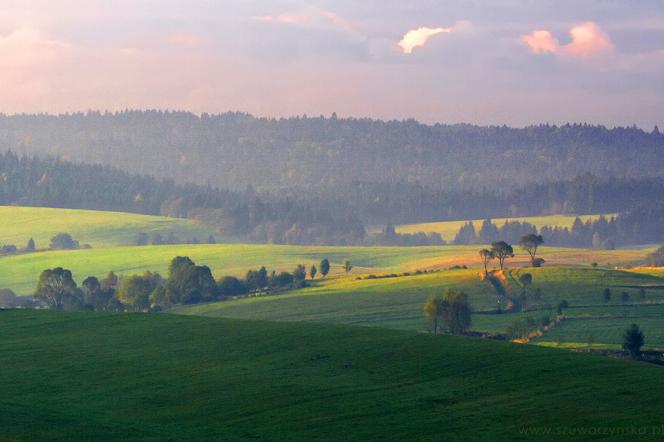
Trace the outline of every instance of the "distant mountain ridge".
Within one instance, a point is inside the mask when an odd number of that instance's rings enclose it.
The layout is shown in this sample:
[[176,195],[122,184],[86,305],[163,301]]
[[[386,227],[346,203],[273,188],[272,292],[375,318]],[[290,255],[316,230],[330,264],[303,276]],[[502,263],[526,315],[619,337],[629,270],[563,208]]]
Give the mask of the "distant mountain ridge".
[[92,112],[62,115],[26,115],[0,116],[0,150],[27,154],[50,155],[77,162],[102,164],[132,172],[228,189],[245,189],[250,186],[258,190],[342,185],[357,181],[376,183],[391,182],[418,183],[429,187],[448,190],[517,187],[549,180],[566,180],[587,173],[600,177],[636,178],[664,176],[664,137],[656,127],[651,133],[634,127],[609,128],[584,124],[531,126],[527,127],[422,124],[413,120],[395,121],[330,117],[258,118],[247,114],[231,112],[215,115],[159,111],[132,111],[106,113]]

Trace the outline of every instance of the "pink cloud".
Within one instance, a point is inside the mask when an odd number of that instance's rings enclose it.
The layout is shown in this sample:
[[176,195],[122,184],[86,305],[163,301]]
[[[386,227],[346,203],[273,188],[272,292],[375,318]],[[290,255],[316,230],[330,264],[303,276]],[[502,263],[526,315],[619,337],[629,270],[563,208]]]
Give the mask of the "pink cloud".
[[23,26],[17,28],[6,34],[0,34],[0,66],[15,68],[41,64],[55,61],[63,52],[71,48],[70,44],[66,42],[48,38],[43,35],[39,29],[28,26]]
[[592,22],[587,22],[573,27],[570,31],[572,41],[561,49],[569,55],[580,57],[589,57],[597,54],[609,52],[614,48],[608,35],[599,28],[599,26]]
[[312,8],[303,12],[293,13],[284,13],[272,15],[267,15],[255,17],[255,19],[260,21],[312,27],[341,29],[350,32],[354,32],[355,28],[351,22],[345,18],[333,12],[316,8]]
[[521,42],[527,45],[533,53],[537,54],[557,52],[559,50],[559,46],[558,42],[549,31],[543,30],[534,30],[531,34],[525,35],[520,38]]
[[168,41],[172,44],[177,46],[188,47],[195,47],[200,46],[203,42],[203,38],[196,34],[184,32],[176,33],[169,36]]
[[554,53],[581,58],[586,58],[608,53],[613,50],[613,45],[608,34],[603,31],[598,25],[592,22],[586,22],[575,26],[570,29],[571,40],[568,44],[560,45],[550,32],[546,30],[536,30],[527,35],[521,36],[520,41],[529,47],[534,54]]

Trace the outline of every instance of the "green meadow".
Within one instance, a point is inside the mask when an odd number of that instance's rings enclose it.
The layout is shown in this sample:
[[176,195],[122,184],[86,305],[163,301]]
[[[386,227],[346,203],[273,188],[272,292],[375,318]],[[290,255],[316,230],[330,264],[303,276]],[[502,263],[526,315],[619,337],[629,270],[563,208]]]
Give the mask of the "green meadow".
[[544,440],[560,440],[562,434],[608,429],[601,440],[622,440],[631,428],[644,428],[640,436],[649,441],[661,438],[659,423],[664,410],[660,395],[664,385],[660,367],[561,350],[464,337],[436,336],[406,331],[318,324],[247,321],[162,314],[116,314],[17,310],[0,312],[0,359],[4,400],[0,401],[0,438],[6,440],[333,440]]
[[93,248],[132,245],[136,239],[138,232],[144,232],[150,235],[158,233],[165,237],[171,232],[184,241],[195,237],[201,242],[206,241],[210,234],[218,236],[214,229],[197,223],[192,220],[118,212],[18,206],[0,206],[0,244],[15,244],[19,249],[24,248],[30,238],[34,239],[38,249],[48,248],[51,238],[61,232],[69,233],[82,244],[90,244]]
[[[165,273],[170,261],[177,256],[188,256],[198,263],[209,266],[217,277],[225,275],[244,276],[247,270],[266,265],[271,271],[291,270],[298,264],[317,264],[325,257],[332,263],[332,275],[340,273],[343,262],[348,259],[354,265],[353,274],[367,275],[372,273],[413,272],[419,269],[447,269],[453,266],[466,266],[478,269],[481,265],[476,246],[379,247],[342,247],[241,244],[183,244],[179,245],[113,247],[72,250],[43,251],[0,257],[0,288],[9,288],[22,295],[32,294],[40,271],[60,266],[70,269],[79,282],[88,276],[104,276],[110,271],[123,275],[141,273],[147,270]],[[593,261],[603,265],[628,264],[641,261],[649,249],[631,249],[607,251],[593,251],[578,249],[543,247],[541,255],[552,265],[588,266]],[[527,255],[519,254],[510,264],[520,266],[528,263]]]
[[[424,321],[422,307],[427,297],[446,288],[461,290],[467,293],[474,310],[472,330],[494,333],[504,332],[512,321],[528,317],[555,316],[557,304],[564,300],[570,305],[565,315],[578,316],[578,310],[588,315],[603,315],[605,309],[620,313],[623,306],[619,297],[624,290],[631,294],[632,303],[642,303],[639,311],[645,314],[663,311],[657,303],[664,303],[664,278],[608,269],[546,267],[526,270],[533,275],[533,285],[529,289],[531,295],[526,312],[495,314],[498,298],[496,291],[489,283],[481,280],[477,269],[447,270],[428,274],[379,279],[336,278],[317,283],[312,287],[280,295],[255,297],[175,308],[172,313],[246,319],[324,322],[382,327],[409,330],[424,330],[429,326]],[[527,269],[508,270],[507,287],[508,295],[517,297],[522,289],[516,282],[519,273]],[[648,346],[664,348],[664,336],[650,335]],[[608,303],[603,303],[602,292],[606,286],[613,291],[615,297]],[[638,300],[638,287],[647,288],[646,300]],[[622,327],[624,321],[616,321],[611,327]],[[581,316],[580,320],[590,320]],[[532,295],[536,290],[539,296]]]

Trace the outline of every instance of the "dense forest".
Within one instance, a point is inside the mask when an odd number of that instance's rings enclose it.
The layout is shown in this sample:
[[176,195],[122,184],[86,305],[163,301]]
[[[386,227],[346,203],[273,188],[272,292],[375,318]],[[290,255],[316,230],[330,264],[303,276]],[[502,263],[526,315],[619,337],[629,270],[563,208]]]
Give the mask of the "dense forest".
[[335,210],[326,205],[310,203],[285,197],[281,198],[271,195],[261,195],[251,191],[226,191],[207,186],[176,184],[172,181],[131,174],[105,166],[76,164],[60,160],[21,156],[9,152],[0,155],[0,204],[124,211],[156,215],[193,218],[217,227],[223,236],[248,241],[294,244],[357,244],[363,241],[365,235],[363,223],[348,210]]
[[[270,192],[258,192],[250,188],[245,190],[221,190],[214,187],[191,184],[178,184],[172,181],[133,174],[106,166],[77,164],[58,159],[21,156],[8,152],[0,155],[0,204],[111,210],[192,218],[216,227],[223,238],[265,243],[304,244],[374,244],[407,245],[440,244],[454,240],[429,234],[403,235],[395,232],[392,224],[439,220],[469,219],[565,213],[603,213],[624,212],[623,221],[630,214],[632,221],[622,222],[621,227],[600,228],[603,240],[612,238],[619,243],[650,243],[652,227],[636,226],[640,221],[655,219],[664,194],[664,178],[624,179],[598,178],[588,175],[565,181],[553,181],[500,193],[494,190],[437,190],[419,185],[353,183],[332,188],[312,187],[306,192],[291,188]],[[545,235],[559,245],[586,245],[592,242],[591,235],[551,231]],[[366,235],[368,225],[386,225],[381,233]],[[462,236],[456,239],[456,243],[473,243],[481,241],[471,235],[466,239]],[[530,229],[516,229],[515,237]]]
[[104,113],[92,112],[56,116],[46,115],[0,116],[0,151],[54,156],[77,162],[103,164],[131,172],[172,179],[180,183],[194,183],[226,189],[244,190],[249,185],[259,191],[293,188],[303,191],[312,186],[335,188],[359,181],[372,184],[397,183],[415,183],[434,190],[487,189],[508,190],[553,179],[565,181],[587,173],[600,177],[639,178],[663,175],[664,136],[656,129],[649,133],[635,127],[609,128],[584,124],[564,125],[541,125],[522,128],[499,126],[447,125],[443,124],[425,125],[412,120],[398,121],[329,117],[257,118],[241,112],[198,116],[187,112],[135,111]]

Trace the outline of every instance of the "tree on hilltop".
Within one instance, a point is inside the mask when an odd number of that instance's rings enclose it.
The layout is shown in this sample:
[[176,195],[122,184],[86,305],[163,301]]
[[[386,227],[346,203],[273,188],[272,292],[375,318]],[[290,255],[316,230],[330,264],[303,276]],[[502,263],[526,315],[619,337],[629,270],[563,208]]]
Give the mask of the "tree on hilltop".
[[514,257],[514,254],[512,246],[504,241],[499,241],[491,244],[492,248],[491,249],[494,254],[494,256],[498,259],[499,263],[500,269],[503,270],[505,261],[508,257]]

